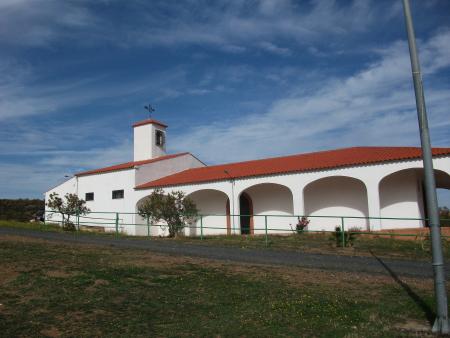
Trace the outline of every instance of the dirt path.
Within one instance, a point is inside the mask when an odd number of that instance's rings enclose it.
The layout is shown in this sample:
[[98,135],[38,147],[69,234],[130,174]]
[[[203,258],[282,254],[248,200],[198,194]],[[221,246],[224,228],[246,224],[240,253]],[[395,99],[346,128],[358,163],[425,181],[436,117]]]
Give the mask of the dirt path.
[[[363,272],[390,275],[394,277],[401,276],[421,277],[428,278],[433,276],[431,262],[389,259],[374,257],[359,257],[286,251],[281,251],[258,249],[246,249],[189,244],[177,242],[154,241],[143,239],[132,239],[80,234],[36,231],[32,230],[1,227],[0,236],[9,235],[15,235],[52,241],[94,245],[98,245],[147,250],[164,254],[206,258],[225,261],[240,262],[259,264],[294,266],[327,270],[354,272]],[[450,265],[446,263],[446,271],[449,278]]]

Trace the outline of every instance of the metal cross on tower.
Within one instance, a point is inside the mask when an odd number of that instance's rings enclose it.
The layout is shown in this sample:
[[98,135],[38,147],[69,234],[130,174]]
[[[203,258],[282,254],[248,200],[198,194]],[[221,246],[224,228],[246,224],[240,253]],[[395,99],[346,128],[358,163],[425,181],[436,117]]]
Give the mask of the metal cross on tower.
[[150,104],[147,105],[143,107],[149,112],[149,118],[151,118],[152,112],[156,111],[155,110]]

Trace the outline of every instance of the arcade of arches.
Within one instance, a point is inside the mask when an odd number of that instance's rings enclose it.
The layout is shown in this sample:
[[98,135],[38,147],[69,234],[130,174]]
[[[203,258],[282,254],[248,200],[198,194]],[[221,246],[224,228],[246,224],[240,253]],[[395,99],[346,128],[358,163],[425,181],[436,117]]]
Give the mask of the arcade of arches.
[[[295,229],[297,218],[294,214],[294,200],[292,191],[288,186],[272,183],[261,183],[249,187],[239,193],[235,203],[236,216],[232,215],[229,196],[223,191],[212,189],[206,189],[198,190],[188,195],[196,204],[202,217],[201,222],[204,235],[229,234],[264,234],[266,225],[269,232],[290,232]],[[345,176],[332,176],[316,180],[304,186],[301,202],[305,214],[310,219],[309,230],[332,230],[340,224],[340,217],[346,216],[345,222],[346,228],[355,227],[365,230],[373,227],[366,217],[369,217],[368,194],[366,186],[362,180]],[[369,215],[374,217],[385,217],[426,218],[423,194],[423,169],[405,169],[386,176],[378,184],[379,200],[379,215]],[[380,224],[383,229],[394,228],[405,228],[423,226],[422,221],[418,220],[381,220]],[[435,170],[437,188],[450,189],[450,175],[442,171]],[[199,236],[200,220],[186,231],[186,235]]]

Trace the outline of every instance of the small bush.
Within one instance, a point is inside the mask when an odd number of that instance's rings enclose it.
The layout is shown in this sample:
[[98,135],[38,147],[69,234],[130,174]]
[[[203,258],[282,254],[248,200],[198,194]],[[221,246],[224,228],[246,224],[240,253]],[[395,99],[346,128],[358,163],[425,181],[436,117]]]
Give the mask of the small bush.
[[361,232],[361,229],[357,227],[353,227],[349,229],[348,228],[346,242],[347,246],[353,246],[354,243],[357,237],[359,232]]
[[336,226],[333,235],[337,247],[342,247],[343,245],[343,241],[346,247],[351,246],[353,246],[358,234],[357,233],[361,231],[361,229],[356,227],[353,227],[343,232],[340,226]]
[[76,230],[76,226],[75,225],[72,221],[68,220],[66,220],[63,224],[62,226],[63,230],[68,231],[74,231]]
[[306,216],[301,216],[303,217],[298,217],[298,221],[296,225],[296,230],[297,234],[301,234],[309,224],[310,222]]

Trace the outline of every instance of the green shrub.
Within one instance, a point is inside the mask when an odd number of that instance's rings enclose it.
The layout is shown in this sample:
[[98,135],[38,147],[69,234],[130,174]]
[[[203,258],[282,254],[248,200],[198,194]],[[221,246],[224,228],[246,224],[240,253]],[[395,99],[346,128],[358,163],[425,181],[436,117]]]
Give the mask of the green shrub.
[[342,247],[344,243],[345,247],[352,246],[353,246],[358,234],[361,230],[357,227],[353,227],[343,232],[340,226],[336,226],[333,235],[333,237],[336,242],[336,247]]

